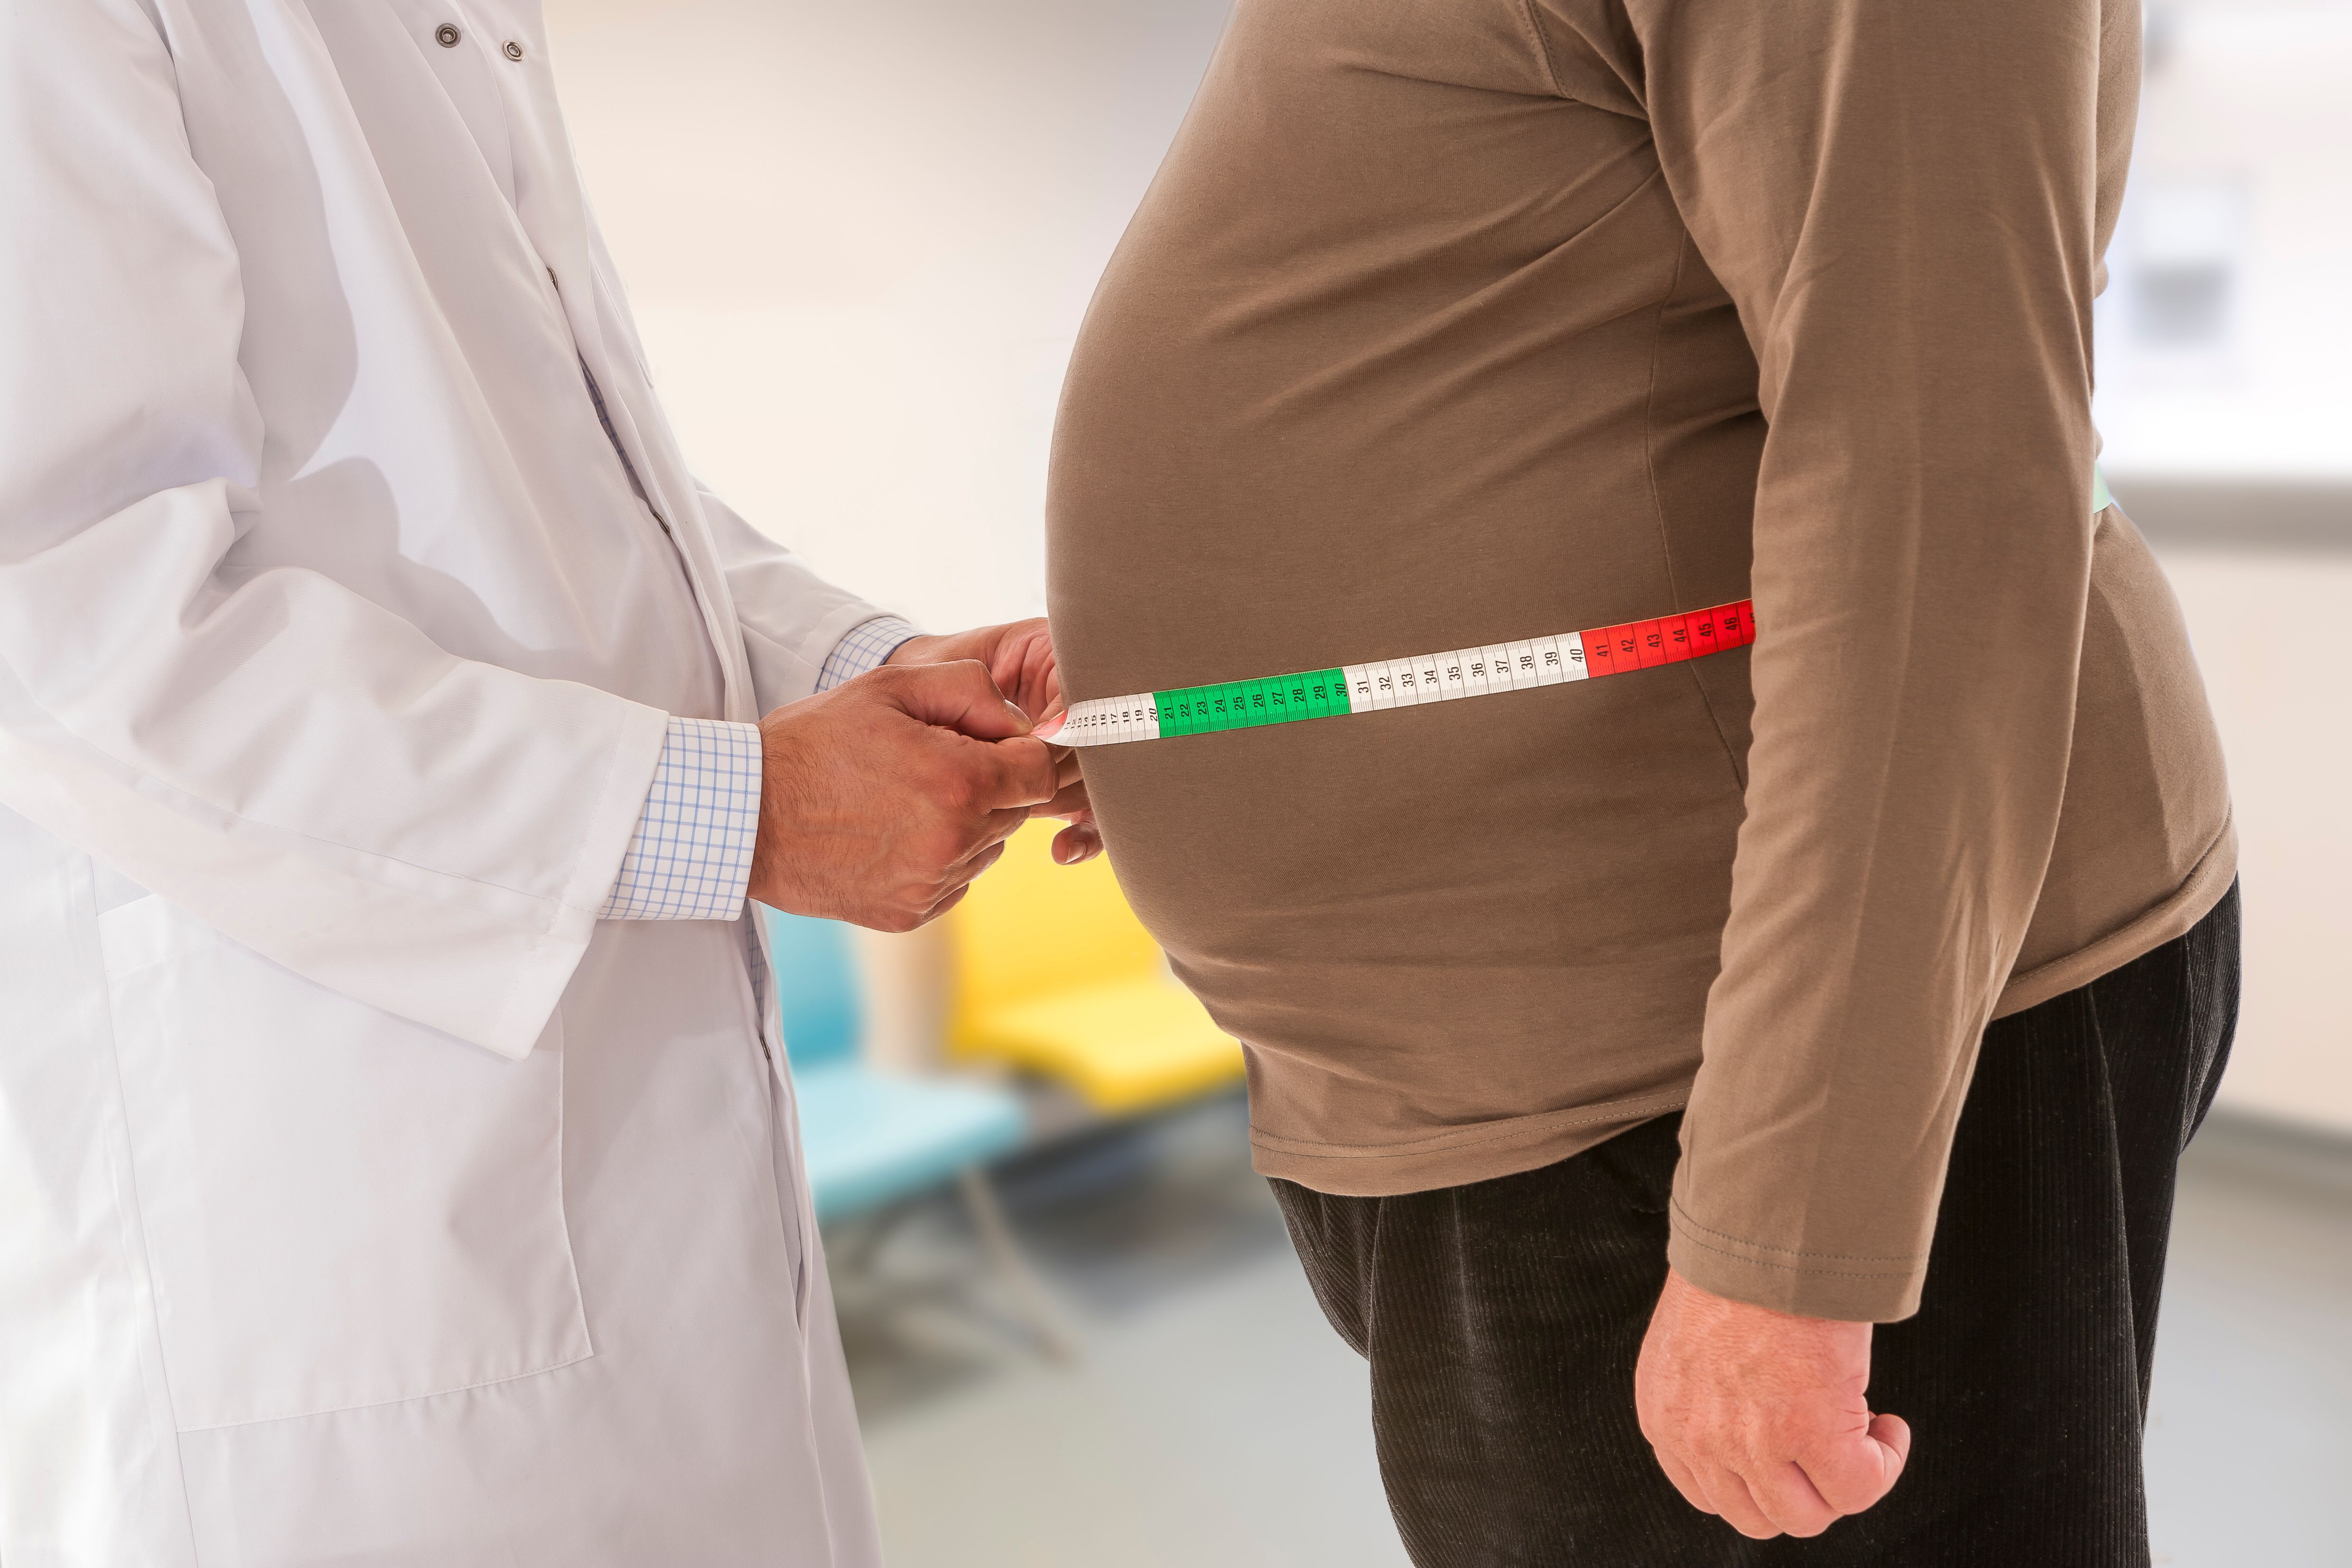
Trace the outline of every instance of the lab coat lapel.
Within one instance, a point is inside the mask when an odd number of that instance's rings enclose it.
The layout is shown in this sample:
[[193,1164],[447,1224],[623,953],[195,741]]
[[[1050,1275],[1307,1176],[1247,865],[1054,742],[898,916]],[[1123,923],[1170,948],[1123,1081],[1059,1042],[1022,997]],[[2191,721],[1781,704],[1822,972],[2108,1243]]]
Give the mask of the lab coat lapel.
[[[548,267],[583,362],[601,390],[611,426],[646,492],[648,502],[677,544],[723,671],[727,719],[747,721],[759,718],[740,626],[699,500],[639,361],[618,286],[604,267],[568,137],[551,94],[512,94],[519,218],[532,246]],[[530,46],[543,52],[543,36]]]

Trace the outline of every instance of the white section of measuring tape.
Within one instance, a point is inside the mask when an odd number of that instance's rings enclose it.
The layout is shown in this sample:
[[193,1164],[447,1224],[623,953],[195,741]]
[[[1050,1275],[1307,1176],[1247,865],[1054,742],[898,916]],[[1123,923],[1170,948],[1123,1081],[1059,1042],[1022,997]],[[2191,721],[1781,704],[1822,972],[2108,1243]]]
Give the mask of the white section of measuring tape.
[[1345,667],[1342,671],[1349,712],[1362,712],[1559,684],[1588,678],[1580,633],[1572,633],[1527,641]]
[[[1330,705],[1325,712],[1297,717],[1332,717],[1538,688],[1589,679],[1582,634],[1573,632],[1540,638],[1344,667],[1340,671],[1346,708]],[[1060,730],[1049,737],[1056,745],[1096,746],[1160,739],[1163,735],[1156,692],[1084,700],[1070,707]],[[1235,724],[1232,728],[1261,727],[1256,724]]]

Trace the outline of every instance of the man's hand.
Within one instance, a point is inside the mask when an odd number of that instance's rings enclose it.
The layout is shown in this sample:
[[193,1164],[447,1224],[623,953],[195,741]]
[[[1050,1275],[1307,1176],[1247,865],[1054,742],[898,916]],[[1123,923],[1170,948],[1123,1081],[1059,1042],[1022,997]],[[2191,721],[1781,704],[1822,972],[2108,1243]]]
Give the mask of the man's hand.
[[1883,1498],[1900,1475],[1911,1443],[1907,1425],[1895,1415],[1872,1415],[1865,1401],[1873,1325],[1794,1316],[1718,1297],[1700,1289],[1672,1269],[1641,1351],[1635,1387],[1639,1422],[1667,1476],[1694,1507],[1719,1515],[1749,1538],[1818,1535],[1840,1516],[1864,1511]]
[[[1064,704],[1048,622],[1038,618],[944,636],[913,637],[894,650],[886,663],[895,666],[919,666],[962,659],[975,660],[986,667],[1000,690],[1032,718],[1041,722],[1061,710]],[[1058,788],[1053,799],[1034,809],[1031,815],[1067,819],[1070,825],[1056,836],[1052,851],[1056,861],[1068,866],[1090,858],[1103,847],[1089,805],[1076,754],[1071,748],[1055,748]]]
[[912,931],[957,902],[968,883],[1001,854],[1003,839],[1056,793],[1055,759],[1046,744],[1029,737],[1028,717],[1003,699],[982,665],[963,661],[917,668],[879,668],[827,692],[777,709],[761,721],[764,781],[749,896],[775,908],[894,931]]

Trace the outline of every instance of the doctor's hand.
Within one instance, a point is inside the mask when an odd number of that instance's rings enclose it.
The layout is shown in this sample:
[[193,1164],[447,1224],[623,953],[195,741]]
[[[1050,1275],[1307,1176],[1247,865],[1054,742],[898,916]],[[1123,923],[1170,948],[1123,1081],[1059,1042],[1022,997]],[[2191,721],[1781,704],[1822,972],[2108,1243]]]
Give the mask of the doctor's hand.
[[1004,699],[981,663],[961,661],[912,668],[879,668],[827,691],[775,710],[761,721],[765,776],[749,892],[751,899],[791,912],[837,919],[887,931],[911,931],[960,900],[967,884],[1002,853],[1002,841],[1057,792],[1056,763],[1047,745],[1030,737],[1028,717]]
[[1749,1538],[1818,1535],[1841,1516],[1864,1511],[1883,1498],[1899,1477],[1910,1447],[1908,1426],[1897,1415],[1871,1414],[1866,1400],[1873,1325],[1794,1316],[1713,1295],[1671,1270],[1641,1351],[1634,1386],[1641,1428],[1671,1481],[1696,1509],[1719,1515]]
[[[894,666],[928,665],[952,659],[974,659],[986,666],[1001,692],[1041,723],[1065,706],[1049,624],[1037,618],[939,637],[919,636],[899,645],[886,662]],[[1057,789],[1055,798],[1033,810],[1033,816],[1066,819],[1070,823],[1055,839],[1052,852],[1056,861],[1068,866],[1090,858],[1102,848],[1075,750],[1056,747]]]

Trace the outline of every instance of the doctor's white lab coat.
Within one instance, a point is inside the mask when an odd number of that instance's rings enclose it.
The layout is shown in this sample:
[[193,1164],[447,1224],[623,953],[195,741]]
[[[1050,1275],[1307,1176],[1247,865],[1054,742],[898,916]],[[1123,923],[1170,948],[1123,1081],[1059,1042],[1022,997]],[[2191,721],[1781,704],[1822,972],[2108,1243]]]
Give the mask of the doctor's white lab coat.
[[[751,921],[598,921],[672,714],[744,720],[810,691],[826,651],[875,608],[824,584],[693,485],[661,415],[558,119],[535,0],[0,0],[0,1562],[12,1568],[837,1565],[877,1561],[870,1503]],[[601,428],[582,368],[604,390],[614,439]]]

